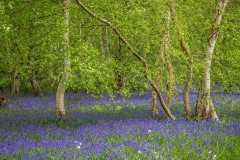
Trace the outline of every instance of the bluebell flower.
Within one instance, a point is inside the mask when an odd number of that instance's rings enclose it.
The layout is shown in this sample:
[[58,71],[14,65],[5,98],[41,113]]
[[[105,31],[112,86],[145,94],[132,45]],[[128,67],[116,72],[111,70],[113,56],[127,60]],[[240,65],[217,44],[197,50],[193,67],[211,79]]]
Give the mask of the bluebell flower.
[[208,146],[209,145],[209,141],[210,140],[206,139],[204,141],[205,146]]

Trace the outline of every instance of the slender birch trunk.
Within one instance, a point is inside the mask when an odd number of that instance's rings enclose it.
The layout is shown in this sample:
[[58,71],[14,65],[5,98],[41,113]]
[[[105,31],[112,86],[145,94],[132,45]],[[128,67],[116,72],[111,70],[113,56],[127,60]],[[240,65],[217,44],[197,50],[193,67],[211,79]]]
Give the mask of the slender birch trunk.
[[40,86],[37,79],[36,73],[34,69],[31,69],[31,82],[34,93],[36,96],[41,96],[42,94]]
[[[125,83],[124,79],[124,75],[122,75],[122,74],[118,67],[113,67],[115,68],[114,70],[115,74],[114,72],[116,83],[116,87],[117,91],[121,92],[121,91],[125,84],[123,83]],[[116,44],[117,53],[114,58],[117,62],[119,64],[123,63],[122,62],[122,54],[121,56],[122,52],[121,54],[122,50],[122,46],[120,38],[118,37]]]
[[66,84],[70,73],[69,74],[70,66],[70,53],[68,48],[69,42],[69,7],[71,0],[66,0],[65,3],[64,11],[65,17],[64,24],[65,22],[66,32],[64,33],[65,45],[63,49],[64,55],[65,53],[64,60],[64,71],[59,83],[58,88],[57,86],[56,99],[56,115],[58,119],[63,119],[64,121],[66,117],[65,113],[64,100],[64,96],[66,88]]
[[[163,31],[161,36],[160,45],[159,53],[158,58],[159,62],[158,60],[158,67],[157,74],[155,80],[155,82],[158,88],[161,87],[162,84],[161,83],[162,74],[164,65],[164,56],[165,46],[166,46],[165,44],[167,40],[166,27]],[[153,87],[151,94],[150,103],[150,112],[151,116],[153,119],[157,119],[157,118],[159,114],[157,108],[157,94],[155,90],[154,89]]]
[[225,10],[228,3],[228,0],[219,0],[216,8],[216,12],[214,17],[212,27],[208,37],[208,43],[206,49],[205,56],[205,66],[203,74],[202,86],[201,90],[202,92],[200,95],[200,103],[197,107],[197,117],[199,117],[203,119],[211,119],[218,120],[218,117],[214,108],[212,100],[210,96],[211,90],[211,81],[210,77],[211,65],[213,54],[214,49],[216,44],[219,32],[218,30],[218,26],[220,25],[222,18],[222,16]]
[[157,118],[159,114],[157,108],[157,93],[153,90],[155,89],[152,89],[150,103],[150,114],[153,119],[157,119]]
[[103,41],[103,37],[101,37],[100,40],[101,52],[104,53],[104,46]]
[[201,93],[202,95],[202,90],[201,92],[202,86],[202,80],[200,80],[197,85],[197,90],[198,88],[197,93],[197,95],[195,105],[195,117],[198,113],[198,106],[200,103],[200,98],[202,97]]
[[173,5],[171,8],[172,19],[173,19],[176,30],[177,28],[177,33],[179,37],[180,47],[181,45],[182,50],[187,58],[187,71],[184,86],[183,93],[184,111],[187,119],[190,119],[191,115],[191,110],[189,94],[189,89],[192,82],[193,68],[193,56],[189,46],[184,39],[184,38],[183,34],[179,28],[179,27],[176,23],[177,21],[175,5],[176,5],[176,0],[173,0]]
[[[33,48],[35,47],[31,46],[30,47],[30,52],[28,56],[28,65],[31,71],[30,78],[31,83],[33,91],[35,95],[36,96],[40,96],[42,95],[41,88],[38,82],[36,73],[34,65],[32,63],[33,59],[34,60],[31,55],[33,54]],[[32,35],[31,32],[30,35]]]
[[19,70],[15,70],[13,73],[13,77],[12,88],[12,94],[18,94],[19,93],[20,79],[19,81],[20,75],[21,74],[17,71]]
[[144,68],[143,69],[143,73],[146,78],[158,96],[159,101],[167,116],[174,120],[176,119],[172,114],[168,107],[166,105],[163,99],[161,92],[159,91],[158,87],[155,82],[154,82],[150,76],[150,74],[148,70],[148,67],[146,59],[143,58],[130,44],[121,33],[118,29],[118,28],[114,26],[111,22],[106,19],[102,18],[98,16],[86,7],[83,4],[80,0],[76,0],[76,1],[81,8],[94,18],[98,19],[98,20],[112,28],[117,35],[118,35],[120,39],[126,46],[133,55],[134,56],[142,63]]
[[[159,66],[157,75],[155,83],[156,83],[156,85],[161,87],[161,83],[160,83],[162,75],[162,70],[164,62],[164,58],[165,59],[167,67],[169,74],[169,81],[167,85],[167,92],[166,105],[170,111],[171,102],[173,98],[175,83],[175,74],[171,60],[169,48],[169,35],[171,19],[171,14],[170,9],[169,9],[167,17],[168,20],[165,28],[162,34],[161,39],[160,49],[159,56]],[[157,115],[158,117],[157,105],[157,101],[156,97],[157,95],[155,91],[153,89],[152,91],[150,103],[150,109],[152,118],[156,119]]]
[[109,37],[108,26],[102,26],[102,35],[100,39],[100,44],[102,53],[107,54],[109,53]]
[[108,54],[109,52],[109,35],[108,26],[103,26],[104,38],[104,43],[105,53]]
[[169,36],[170,29],[171,17],[171,12],[169,7],[168,16],[167,18],[168,20],[166,28],[166,35],[165,50],[165,54],[168,72],[169,72],[169,81],[167,85],[167,92],[166,105],[170,110],[172,100],[173,98],[175,86],[175,74],[174,70],[171,60],[170,52],[169,47],[170,34]]
[[[189,96],[189,88],[192,82],[193,68],[193,57],[188,45],[185,42],[182,37],[183,36],[180,36],[180,43],[181,47],[187,58],[187,71],[184,87],[183,94],[184,108],[185,114],[187,119],[190,119],[191,115],[190,99]],[[182,34],[178,34],[180,35]]]

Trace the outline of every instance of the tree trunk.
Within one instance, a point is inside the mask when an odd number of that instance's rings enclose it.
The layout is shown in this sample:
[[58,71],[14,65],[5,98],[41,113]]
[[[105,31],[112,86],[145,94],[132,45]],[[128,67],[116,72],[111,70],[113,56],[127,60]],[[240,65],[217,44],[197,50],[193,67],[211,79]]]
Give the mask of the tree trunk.
[[104,44],[105,53],[108,54],[109,52],[109,35],[108,26],[103,26],[103,31],[104,33],[103,38],[104,36],[103,43],[104,41],[103,45]]
[[[185,114],[187,119],[190,119],[191,115],[190,99],[189,96],[189,88],[192,82],[193,68],[193,57],[191,52],[188,46],[183,39],[182,36],[180,36],[180,43],[181,47],[187,58],[187,71],[184,87],[183,94],[184,108]],[[182,34],[178,34],[180,35]]]
[[[31,71],[30,78],[31,83],[33,91],[36,97],[37,96],[41,96],[42,94],[40,86],[37,80],[37,76],[36,74],[34,65],[32,63],[34,60],[32,56],[33,52],[33,48],[35,47],[31,46],[30,47],[30,52],[28,56],[28,65]],[[31,36],[32,36],[31,32],[30,35]]]
[[[161,85],[162,71],[164,60],[164,56],[166,61],[168,71],[169,73],[169,81],[167,85],[167,92],[166,105],[170,111],[171,102],[173,98],[175,82],[175,75],[171,60],[169,48],[169,34],[171,19],[171,14],[170,9],[169,9],[167,17],[168,20],[165,28],[163,31],[161,38],[160,48],[159,57],[159,66],[157,74],[157,77],[155,82],[157,86]],[[158,116],[157,108],[156,93],[153,89],[152,91],[151,99],[150,103],[151,115],[154,119],[155,118]]]
[[101,52],[104,53],[104,46],[103,41],[104,41],[102,36],[100,39]]
[[164,102],[162,95],[158,88],[158,87],[155,82],[151,79],[146,60],[135,50],[123,36],[120,31],[119,31],[117,27],[114,26],[111,22],[106,19],[102,18],[98,16],[86,7],[83,4],[80,0],[76,0],[76,1],[80,7],[90,15],[105,24],[112,28],[117,35],[118,35],[120,39],[126,46],[133,55],[134,56],[143,64],[143,73],[146,78],[150,84],[157,94],[159,99],[160,103],[164,110],[167,115],[168,116],[173,120],[177,119],[172,115],[171,111],[167,108],[165,103]]
[[19,81],[20,75],[20,74],[16,69],[13,74],[13,78],[12,89],[12,94],[18,94],[19,93],[20,79]]
[[200,97],[202,97],[201,93],[202,94],[201,88],[202,90],[202,80],[199,81],[201,82],[198,82],[197,86],[198,88],[196,100],[195,107],[195,117],[198,113],[198,107],[200,103]]
[[169,80],[169,82],[167,86],[167,90],[168,90],[167,92],[166,105],[170,110],[171,106],[171,103],[173,99],[175,86],[175,74],[173,69],[172,64],[168,66],[169,72],[170,70],[169,75],[170,73],[169,77],[170,75]]
[[64,97],[66,86],[67,81],[70,73],[69,74],[70,66],[70,53],[68,48],[69,42],[69,7],[71,0],[66,0],[65,3],[64,11],[65,15],[65,19],[64,21],[66,29],[66,32],[64,33],[65,45],[63,49],[64,55],[65,53],[64,62],[64,71],[59,83],[58,88],[57,86],[56,99],[56,115],[58,119],[62,119],[64,120],[66,119],[64,103]]
[[32,69],[31,72],[31,82],[34,93],[36,96],[41,96],[42,94],[40,86],[37,80],[37,77],[34,69]]
[[170,7],[169,9],[167,19],[168,19],[166,27],[166,31],[165,35],[166,33],[165,48],[164,46],[165,50],[165,55],[166,59],[167,67],[169,74],[169,81],[167,85],[167,92],[166,105],[170,110],[172,99],[173,99],[175,84],[175,74],[173,66],[171,60],[169,46],[170,35],[169,34],[170,30],[171,16]]
[[[117,91],[119,91],[120,92],[124,86],[125,85],[124,76],[122,74],[121,69],[120,71],[119,67],[115,67],[114,73],[117,85],[116,83],[116,87]],[[116,45],[117,47],[117,54],[115,55],[115,59],[119,65],[120,64],[122,63],[122,55],[121,50],[122,52],[122,47],[120,38],[118,38],[117,41]]]
[[205,59],[205,67],[203,73],[203,78],[202,82],[203,82],[201,90],[202,92],[200,95],[200,103],[197,107],[197,117],[201,118],[202,119],[211,119],[218,120],[218,117],[214,108],[212,100],[210,96],[211,90],[210,73],[211,69],[211,65],[213,54],[214,49],[216,44],[219,32],[218,30],[218,26],[219,26],[222,19],[222,15],[225,10],[227,3],[228,5],[228,0],[220,0],[217,5],[216,10],[216,12],[213,21],[212,27],[208,37],[208,44],[206,48]]
[[187,70],[186,77],[184,85],[183,93],[184,111],[187,119],[190,119],[191,115],[191,110],[189,94],[189,88],[192,82],[193,68],[193,58],[192,53],[190,50],[190,49],[189,45],[185,42],[183,34],[179,28],[180,27],[176,24],[177,20],[175,12],[176,12],[175,8],[176,2],[176,0],[173,0],[173,7],[171,7],[171,10],[172,18],[174,22],[175,28],[177,29],[177,33],[179,37],[180,45],[187,58]]
[[167,56],[166,58],[168,71],[169,73],[169,81],[167,85],[167,96],[166,101],[166,105],[170,110],[172,100],[173,98],[175,86],[175,74],[174,70],[170,57],[170,55],[165,55]]
[[153,119],[157,119],[157,118],[159,114],[157,108],[157,94],[153,89],[151,93],[150,108],[150,112],[151,116]]
[[78,34],[79,32],[80,41],[82,38],[82,29],[83,25],[81,21],[79,24],[79,29]]
[[[161,88],[161,81],[162,75],[164,64],[164,53],[166,46],[167,40],[168,38],[167,31],[166,31],[168,27],[167,28],[168,23],[168,21],[165,29],[164,27],[164,29],[161,36],[160,42],[160,46],[158,60],[158,67],[157,74],[155,80],[155,82],[159,89],[159,85]],[[151,116],[153,119],[157,119],[158,115],[157,104],[157,94],[155,90],[153,89],[152,88],[150,103],[150,110]]]
[[192,64],[193,60],[192,56],[187,58],[189,59],[188,62],[189,60],[188,64],[188,68],[187,75],[185,81],[183,96],[184,106],[185,114],[187,119],[190,119],[191,115],[191,108],[190,103],[189,92],[189,88],[192,82],[192,77],[193,71]]

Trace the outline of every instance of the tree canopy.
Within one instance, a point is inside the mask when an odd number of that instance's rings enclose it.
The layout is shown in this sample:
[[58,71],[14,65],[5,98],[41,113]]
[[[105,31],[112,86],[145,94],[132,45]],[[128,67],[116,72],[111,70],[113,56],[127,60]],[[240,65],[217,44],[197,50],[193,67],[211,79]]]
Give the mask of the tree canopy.
[[[70,91],[82,91],[97,95],[107,92],[111,95],[115,92],[127,96],[134,92],[146,92],[152,87],[161,94],[165,95],[169,94],[169,87],[172,76],[168,66],[170,61],[175,75],[173,90],[179,92],[184,92],[179,89],[185,85],[187,76],[191,82],[187,83],[187,88],[195,90],[202,80],[202,76],[205,66],[205,53],[208,43],[209,33],[214,26],[219,34],[213,54],[211,69],[211,86],[229,91],[238,91],[239,87],[240,72],[240,27],[240,2],[236,0],[223,1],[225,0],[213,1],[206,0],[198,1],[168,0],[160,1],[150,0],[146,1],[140,0],[119,1],[109,0],[88,1],[84,0],[71,1],[69,7],[69,24],[66,28],[64,12],[65,1],[47,0],[36,1],[30,0],[23,0],[10,1],[2,0],[0,4],[0,75],[0,89],[7,91],[12,89],[13,94],[18,92],[22,93],[31,92],[39,96],[41,92],[56,91],[66,70],[70,75],[64,83],[65,88]],[[215,26],[213,20],[217,11],[216,7],[221,3],[229,2],[222,14],[223,18],[220,25]],[[70,66],[64,68],[64,57],[66,58],[64,47],[66,40],[64,36],[68,29],[69,37],[67,46],[69,54],[67,56]],[[161,44],[164,31],[169,21],[168,38],[167,42],[168,47],[167,52]],[[96,18],[78,5],[81,3],[96,15]],[[183,44],[192,52],[186,56]],[[159,73],[159,87],[155,80]],[[167,17],[171,11],[171,22]],[[159,56],[162,49],[164,52],[163,57]],[[189,67],[193,71],[189,73]],[[158,72],[161,67],[161,74]]]

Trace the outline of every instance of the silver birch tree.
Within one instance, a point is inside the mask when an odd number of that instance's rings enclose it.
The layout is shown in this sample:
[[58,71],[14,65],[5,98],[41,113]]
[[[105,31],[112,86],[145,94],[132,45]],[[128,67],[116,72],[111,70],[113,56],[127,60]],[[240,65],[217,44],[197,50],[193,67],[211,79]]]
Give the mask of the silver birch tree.
[[70,68],[70,54],[68,44],[69,46],[69,8],[71,0],[66,0],[65,3],[64,12],[65,18],[64,16],[65,30],[64,37],[65,43],[63,48],[64,56],[64,71],[57,88],[56,97],[56,115],[58,119],[62,119],[65,120],[66,118],[64,104],[64,96],[66,88],[66,85],[70,72],[69,73]]
[[[167,92],[166,105],[169,109],[170,111],[171,101],[172,101],[175,83],[175,76],[174,69],[172,64],[170,54],[169,47],[170,35],[169,37],[171,18],[171,12],[169,7],[168,6],[167,18],[167,22],[165,27],[162,33],[160,45],[159,57],[159,65],[157,74],[155,82],[158,87],[162,87],[160,83],[162,78],[162,72],[164,65],[163,65],[165,61],[169,74],[169,75],[167,87]],[[158,114],[157,105],[157,95],[153,88],[151,95],[150,106],[151,115],[153,119],[157,119],[156,118]]]
[[197,117],[201,118],[202,119],[211,119],[218,120],[218,117],[215,110],[212,100],[210,96],[211,90],[211,77],[210,79],[211,64],[213,56],[214,49],[216,44],[219,32],[218,28],[221,22],[223,14],[229,1],[227,0],[219,0],[216,7],[216,11],[214,16],[211,30],[208,36],[208,43],[206,47],[205,56],[205,64],[203,73],[202,80],[200,95],[200,101],[198,105],[197,106]]

